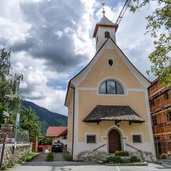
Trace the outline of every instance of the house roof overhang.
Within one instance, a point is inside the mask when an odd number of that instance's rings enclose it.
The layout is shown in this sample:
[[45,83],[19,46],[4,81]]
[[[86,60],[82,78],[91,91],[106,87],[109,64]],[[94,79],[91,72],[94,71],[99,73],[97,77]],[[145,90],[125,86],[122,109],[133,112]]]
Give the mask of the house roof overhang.
[[47,132],[46,137],[58,137],[63,136],[67,134],[67,127],[59,127],[51,126],[53,127],[48,127],[48,128]]
[[104,105],[97,105],[88,115],[83,121],[86,122],[92,122],[109,121],[128,121],[134,123],[140,123],[144,122],[144,119],[139,115],[129,106],[122,106]]

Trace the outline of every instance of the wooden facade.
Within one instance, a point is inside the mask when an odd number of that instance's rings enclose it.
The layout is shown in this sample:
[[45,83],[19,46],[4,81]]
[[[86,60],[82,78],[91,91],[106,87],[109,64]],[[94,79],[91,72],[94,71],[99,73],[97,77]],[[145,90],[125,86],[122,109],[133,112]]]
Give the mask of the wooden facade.
[[155,80],[149,88],[148,91],[149,95],[149,99],[151,115],[153,131],[154,139],[155,143],[156,151],[157,154],[160,155],[167,153],[171,154],[171,88],[167,88],[163,86],[163,85],[160,81],[156,80]]

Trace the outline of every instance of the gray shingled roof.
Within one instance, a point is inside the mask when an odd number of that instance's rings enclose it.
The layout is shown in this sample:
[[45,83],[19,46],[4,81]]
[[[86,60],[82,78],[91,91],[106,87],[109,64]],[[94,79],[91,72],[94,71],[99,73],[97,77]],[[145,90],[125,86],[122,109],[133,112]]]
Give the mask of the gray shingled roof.
[[109,19],[104,16],[102,18],[97,24],[102,25],[116,25],[114,23],[109,20]]
[[96,34],[99,26],[106,26],[111,27],[115,27],[115,32],[117,30],[118,26],[119,25],[115,24],[108,19],[107,17],[103,16],[101,20],[96,24],[95,29],[93,35],[93,37],[96,37]]
[[144,122],[144,119],[139,116],[130,106],[122,106],[104,105],[97,105],[83,121],[86,122],[96,122],[108,120],[119,121],[123,121],[140,122]]

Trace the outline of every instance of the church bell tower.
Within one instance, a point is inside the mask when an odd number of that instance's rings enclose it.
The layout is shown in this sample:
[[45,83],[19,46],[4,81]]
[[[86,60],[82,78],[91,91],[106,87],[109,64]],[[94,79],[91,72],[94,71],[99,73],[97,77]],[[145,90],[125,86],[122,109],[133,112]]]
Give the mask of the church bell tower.
[[103,12],[102,10],[103,15],[102,19],[97,23],[94,30],[93,37],[96,38],[96,52],[100,49],[104,42],[110,37],[115,43],[116,41],[115,34],[117,30],[118,26],[119,25],[115,24],[108,19],[105,15],[104,6],[103,8]]

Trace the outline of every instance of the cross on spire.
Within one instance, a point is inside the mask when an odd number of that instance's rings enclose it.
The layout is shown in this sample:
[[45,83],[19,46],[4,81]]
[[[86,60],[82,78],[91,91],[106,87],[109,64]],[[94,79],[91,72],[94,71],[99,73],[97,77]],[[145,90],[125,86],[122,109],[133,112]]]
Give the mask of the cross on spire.
[[102,5],[102,9],[104,9],[102,11],[104,17],[105,15],[105,11],[104,7],[105,3],[100,4]]

